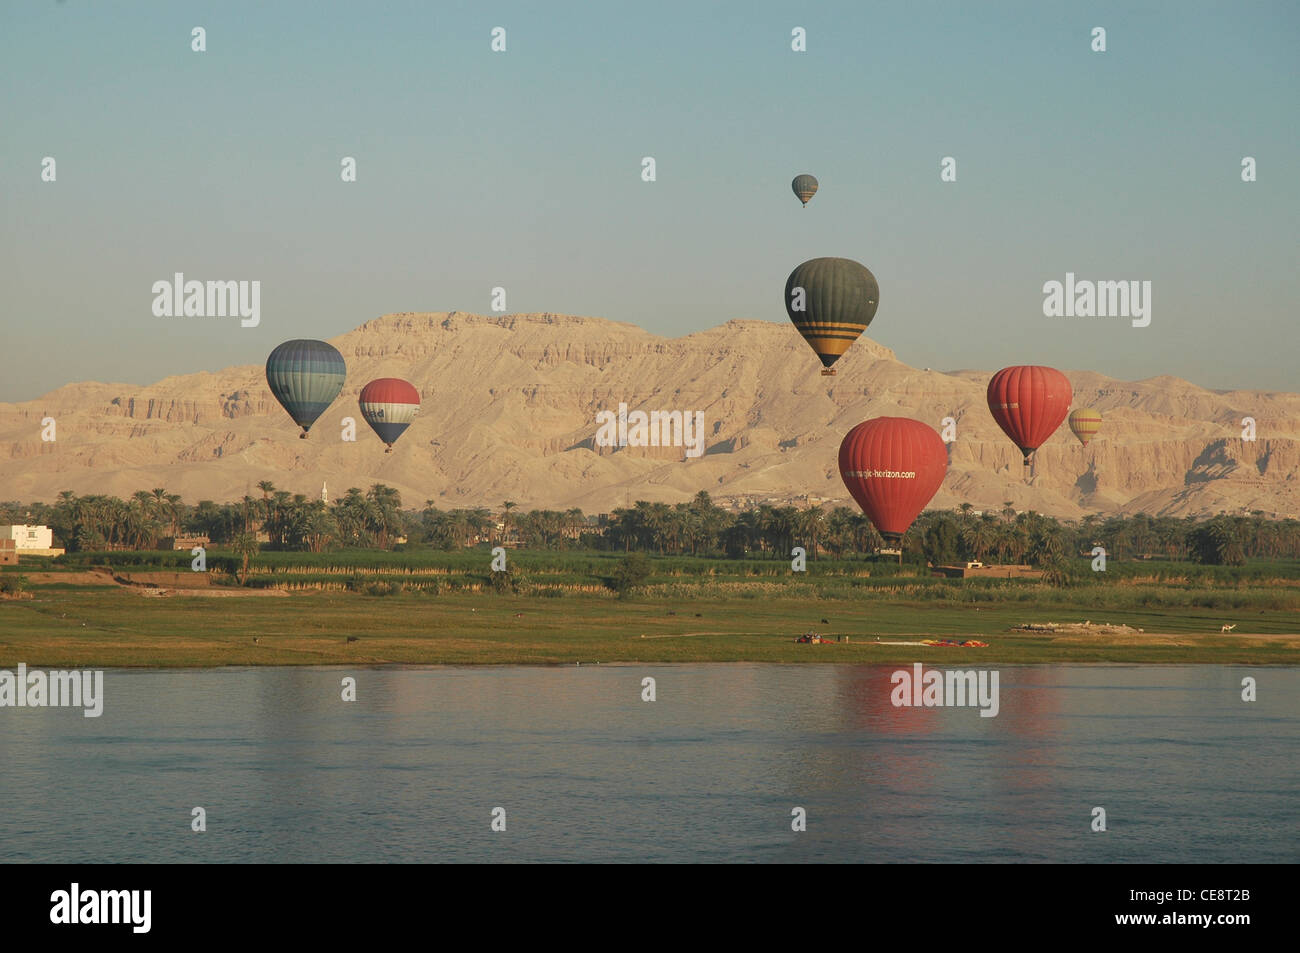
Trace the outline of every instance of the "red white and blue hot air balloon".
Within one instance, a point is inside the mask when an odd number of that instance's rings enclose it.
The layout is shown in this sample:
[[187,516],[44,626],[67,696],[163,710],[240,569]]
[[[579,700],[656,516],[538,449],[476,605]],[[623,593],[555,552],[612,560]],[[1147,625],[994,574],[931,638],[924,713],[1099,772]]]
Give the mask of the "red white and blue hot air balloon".
[[359,401],[361,415],[387,446],[386,452],[391,453],[393,444],[413,421],[420,408],[420,395],[413,385],[404,380],[393,378],[382,378],[369,382],[361,391]]

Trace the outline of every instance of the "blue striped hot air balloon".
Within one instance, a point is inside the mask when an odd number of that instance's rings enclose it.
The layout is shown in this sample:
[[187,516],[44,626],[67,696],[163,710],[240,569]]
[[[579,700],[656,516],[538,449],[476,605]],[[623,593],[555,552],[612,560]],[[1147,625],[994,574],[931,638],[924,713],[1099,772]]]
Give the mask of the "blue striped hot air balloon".
[[340,352],[325,341],[297,339],[283,343],[274,349],[266,362],[266,377],[272,393],[302,430],[300,437],[305,439],[311,426],[338,396],[346,378],[346,364]]

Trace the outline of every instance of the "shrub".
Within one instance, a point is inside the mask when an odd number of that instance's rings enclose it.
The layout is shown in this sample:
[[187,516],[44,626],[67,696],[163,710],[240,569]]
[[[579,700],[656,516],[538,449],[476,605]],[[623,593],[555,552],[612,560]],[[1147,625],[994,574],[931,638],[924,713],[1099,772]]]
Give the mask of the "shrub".
[[12,595],[19,595],[24,591],[29,582],[26,576],[15,574],[4,574],[0,579],[0,593],[7,596]]
[[404,589],[404,585],[400,583],[380,582],[366,582],[361,587],[361,592],[366,595],[373,596],[386,596],[400,594]]
[[621,597],[644,585],[651,575],[651,565],[649,560],[643,553],[633,553],[620,560],[607,584]]

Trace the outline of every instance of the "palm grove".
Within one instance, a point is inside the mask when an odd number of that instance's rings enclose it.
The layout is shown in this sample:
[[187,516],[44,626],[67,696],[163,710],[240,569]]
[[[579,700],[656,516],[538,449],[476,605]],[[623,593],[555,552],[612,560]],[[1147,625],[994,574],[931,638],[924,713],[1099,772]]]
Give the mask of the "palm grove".
[[[453,549],[508,543],[539,550],[587,549],[660,554],[788,559],[794,546],[803,546],[810,558],[870,555],[883,543],[866,517],[852,509],[761,505],[737,512],[721,508],[703,490],[686,504],[640,502],[595,518],[578,510],[522,510],[508,500],[495,512],[486,508],[441,509],[429,500],[422,510],[403,509],[399,491],[377,483],[364,492],[354,487],[331,503],[277,489],[271,481],[262,481],[259,495],[228,503],[203,500],[192,506],[163,488],[137,492],[128,499],[63,491],[54,504],[0,503],[0,522],[50,525],[58,545],[74,552],[157,548],[163,538],[203,534],[214,544],[250,554],[258,549],[325,552],[348,548]],[[1261,512],[1200,519],[1136,515],[1065,521],[1006,505],[998,512],[978,512],[967,502],[954,511],[926,511],[904,539],[904,559],[942,565],[971,560],[1052,567],[1103,546],[1111,558],[1162,558],[1239,566],[1249,558],[1300,558],[1300,520],[1267,520]]]

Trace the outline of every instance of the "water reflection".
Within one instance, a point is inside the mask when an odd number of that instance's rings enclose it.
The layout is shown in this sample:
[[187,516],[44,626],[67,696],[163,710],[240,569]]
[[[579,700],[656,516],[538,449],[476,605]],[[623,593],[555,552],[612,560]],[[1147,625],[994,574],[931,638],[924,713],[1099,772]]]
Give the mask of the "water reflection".
[[[1296,861],[1300,830],[1292,784],[1300,745],[1300,671],[1269,668],[1259,702],[1240,701],[1241,669],[1209,666],[1001,667],[998,717],[981,718],[977,708],[906,708],[890,703],[892,666],[683,665],[528,668],[318,668],[106,673],[105,716],[86,720],[77,711],[0,710],[0,794],[6,805],[0,860],[426,861],[676,860],[681,861]],[[1111,833],[1088,830],[1092,807],[1106,806]],[[190,808],[207,809],[209,832],[190,832]],[[975,668],[973,655],[939,658],[940,668]],[[490,811],[507,808],[507,833],[489,831]],[[340,679],[357,678],[357,701],[342,702]],[[641,701],[641,679],[657,678],[657,701]],[[794,807],[807,809],[807,832],[790,830]]]

